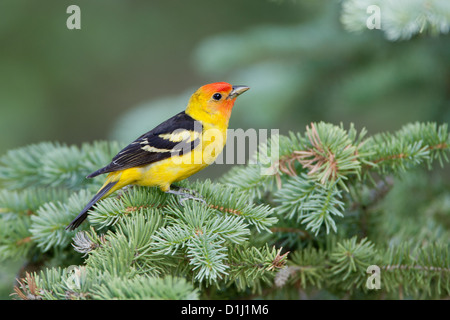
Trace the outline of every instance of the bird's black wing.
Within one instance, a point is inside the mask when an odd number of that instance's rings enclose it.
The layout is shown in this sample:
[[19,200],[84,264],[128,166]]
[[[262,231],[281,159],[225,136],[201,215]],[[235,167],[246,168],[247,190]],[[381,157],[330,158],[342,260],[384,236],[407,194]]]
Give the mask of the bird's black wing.
[[200,122],[195,120],[183,111],[162,123],[150,131],[142,135],[123,149],[112,159],[111,163],[104,167],[89,175],[88,179],[101,174],[149,164],[171,157],[173,155],[181,155],[191,151],[199,144],[202,127]]

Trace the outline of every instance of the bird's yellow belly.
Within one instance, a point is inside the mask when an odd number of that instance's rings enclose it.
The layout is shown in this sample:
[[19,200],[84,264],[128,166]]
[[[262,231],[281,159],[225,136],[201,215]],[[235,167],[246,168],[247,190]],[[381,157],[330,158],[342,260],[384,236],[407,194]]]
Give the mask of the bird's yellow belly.
[[180,181],[185,179],[203,169],[214,162],[218,155],[223,149],[224,143],[220,139],[215,141],[200,144],[192,151],[186,154],[179,156],[173,156],[167,159],[159,161],[155,163],[137,168],[127,169],[134,171],[129,173],[130,177],[135,175],[135,180],[134,184],[145,186],[159,186],[163,192],[170,189],[170,185],[174,182]]

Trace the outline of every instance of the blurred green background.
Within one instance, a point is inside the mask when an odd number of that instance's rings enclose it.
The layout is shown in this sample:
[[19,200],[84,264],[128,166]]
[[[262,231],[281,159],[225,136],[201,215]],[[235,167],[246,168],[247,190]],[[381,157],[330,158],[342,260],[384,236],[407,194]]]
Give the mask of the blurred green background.
[[[230,128],[279,128],[281,133],[304,130],[311,121],[341,122],[347,127],[352,121],[358,129],[367,128],[370,134],[385,130],[396,130],[408,122],[419,121],[450,122],[450,40],[448,35],[439,37],[419,36],[407,41],[388,42],[380,31],[347,32],[340,23],[341,7],[339,1],[228,0],[156,1],[135,0],[131,1],[63,1],[0,0],[0,152],[45,140],[79,144],[86,141],[110,139],[129,142],[167,118],[184,109],[189,95],[203,84],[219,81],[249,85],[251,90],[238,99],[230,124]],[[75,3],[81,8],[81,30],[68,30],[66,8]],[[0,280],[10,286],[11,273],[17,271],[17,265],[1,265]],[[215,177],[225,170],[214,165],[200,174],[204,177]],[[4,289],[0,294],[4,298],[10,291]]]

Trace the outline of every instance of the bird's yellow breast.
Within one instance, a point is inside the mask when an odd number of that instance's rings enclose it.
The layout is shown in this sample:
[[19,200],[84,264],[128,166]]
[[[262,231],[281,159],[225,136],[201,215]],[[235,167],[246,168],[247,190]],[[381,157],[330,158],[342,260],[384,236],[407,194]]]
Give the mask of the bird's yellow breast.
[[217,157],[223,149],[226,141],[226,130],[205,127],[203,131],[198,145],[192,151],[182,155],[173,155],[172,157],[144,166],[131,168],[113,173],[119,178],[120,184],[135,184],[143,186],[159,186],[163,192],[169,190],[172,183],[185,179],[203,169],[214,162]]

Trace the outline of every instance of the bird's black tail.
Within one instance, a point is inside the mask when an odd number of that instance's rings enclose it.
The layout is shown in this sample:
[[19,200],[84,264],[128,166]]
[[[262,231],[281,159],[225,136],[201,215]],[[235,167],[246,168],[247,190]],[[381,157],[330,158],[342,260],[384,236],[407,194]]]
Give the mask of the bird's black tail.
[[98,191],[97,193],[91,200],[84,208],[80,213],[65,229],[71,231],[77,228],[87,217],[87,213],[97,201],[99,201],[117,182],[116,180],[115,182],[111,182],[107,184]]
[[106,166],[88,175],[86,178],[92,178],[105,173],[109,172],[111,171],[107,169],[109,169],[109,165],[107,166]]

